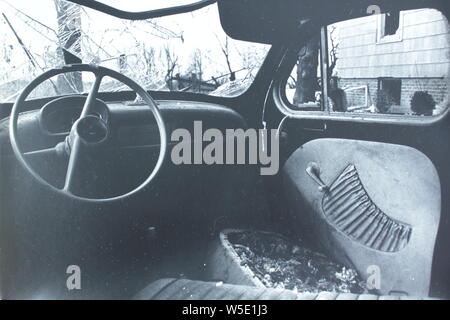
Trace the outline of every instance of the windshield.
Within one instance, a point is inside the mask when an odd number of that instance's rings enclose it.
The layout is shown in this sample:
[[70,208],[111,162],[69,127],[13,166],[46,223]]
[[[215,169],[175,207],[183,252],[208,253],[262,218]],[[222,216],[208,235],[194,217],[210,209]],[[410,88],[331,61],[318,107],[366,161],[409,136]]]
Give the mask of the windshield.
[[[148,90],[167,91],[179,91],[220,96],[235,96],[244,92],[252,82],[271,46],[234,40],[227,36],[222,29],[216,4],[192,12],[148,20],[132,21],[117,18],[62,0],[42,0],[38,1],[18,0],[9,2],[0,0],[1,12],[0,47],[2,58],[0,62],[0,101],[14,101],[21,89],[36,76],[49,69],[62,66],[68,57],[71,64],[77,62],[77,56],[85,63],[98,64],[118,71],[130,77]],[[90,75],[69,74],[52,79],[41,85],[29,97],[38,98],[66,94],[82,93],[89,89],[92,79]],[[111,79],[105,79],[100,90],[110,92],[128,90],[125,86]],[[116,0],[113,4],[123,8],[130,0]]]

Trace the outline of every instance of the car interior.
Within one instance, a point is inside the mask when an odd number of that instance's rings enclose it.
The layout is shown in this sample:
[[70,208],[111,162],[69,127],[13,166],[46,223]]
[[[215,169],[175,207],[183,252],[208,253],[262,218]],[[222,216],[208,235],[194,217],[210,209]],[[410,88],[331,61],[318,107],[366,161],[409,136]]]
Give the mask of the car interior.
[[[184,15],[202,14],[205,9],[218,13],[212,17],[226,39],[217,57],[201,60],[200,76],[187,78],[168,67],[161,75],[163,85],[151,85],[139,75],[145,71],[124,68],[125,55],[118,55],[113,64],[86,57],[84,43],[81,49],[65,48],[59,57],[66,63],[54,64],[45,55],[38,58],[16,40],[25,36],[14,19],[25,16],[6,6],[4,28],[27,63],[42,64],[34,76],[33,72],[11,93],[1,84],[0,119],[0,299],[206,299],[249,300],[270,299],[291,300],[332,299],[450,299],[450,167],[450,114],[447,77],[431,75],[420,80],[420,88],[429,83],[440,83],[436,92],[425,88],[438,104],[432,115],[409,113],[412,96],[418,76],[382,76],[382,67],[365,67],[361,61],[370,54],[363,50],[346,59],[346,37],[356,34],[351,43],[372,38],[375,50],[407,43],[412,57],[410,68],[404,58],[395,56],[393,65],[383,68],[396,73],[396,64],[418,73],[448,73],[450,66],[450,32],[440,25],[448,26],[450,7],[445,0],[359,0],[337,1],[315,0],[244,0],[202,0],[167,8],[144,10],[145,0],[137,7],[115,7],[106,1],[82,0],[59,0],[67,5],[81,8],[83,25],[90,17],[92,29],[108,20],[112,25],[103,27],[128,30],[126,46],[145,49],[126,57],[126,64],[149,55],[138,25],[152,27],[162,38],[173,33],[164,21],[177,21],[182,30],[180,46],[192,42]],[[336,292],[319,289],[315,292],[257,285],[235,275],[242,271],[227,262],[227,253],[212,253],[224,230],[245,230],[277,233],[288,239],[300,239],[309,250],[325,254],[330,260],[355,270],[364,281],[371,278],[370,268],[376,266],[381,274],[380,285],[364,292]],[[172,132],[185,128],[193,138],[198,120],[205,130],[273,130],[279,139],[279,173],[261,176],[261,164],[175,164],[172,155],[177,144]],[[260,63],[245,78],[227,66],[229,50],[255,44]],[[44,84],[61,86],[60,80],[69,73],[72,81],[83,73],[83,90],[60,91],[49,95],[39,95]],[[68,290],[69,265],[81,269],[81,290]],[[363,35],[371,18],[384,26],[384,33],[371,37]],[[428,23],[435,33],[418,44],[408,38],[408,26],[416,36],[424,34]],[[223,59],[225,81],[205,74]],[[216,46],[219,36],[196,38],[202,49]],[[168,48],[153,56],[156,66],[171,61]],[[312,90],[297,82],[309,75],[319,79]],[[388,111],[370,100],[381,102],[380,91],[390,99]],[[363,21],[346,36],[345,22]],[[341,84],[356,78],[364,78],[363,84]],[[311,69],[303,68],[305,58],[316,63]],[[337,69],[333,72],[333,50],[337,49]],[[381,53],[370,57],[370,64],[377,64]],[[112,42],[103,41],[100,47],[107,51]],[[373,72],[376,89],[366,74]],[[403,28],[402,39],[396,38],[399,28]],[[300,97],[309,89],[312,98]],[[312,44],[318,47],[307,57]],[[361,76],[348,75],[355,69]],[[339,47],[332,42],[340,37]],[[12,72],[5,79],[15,79]]]

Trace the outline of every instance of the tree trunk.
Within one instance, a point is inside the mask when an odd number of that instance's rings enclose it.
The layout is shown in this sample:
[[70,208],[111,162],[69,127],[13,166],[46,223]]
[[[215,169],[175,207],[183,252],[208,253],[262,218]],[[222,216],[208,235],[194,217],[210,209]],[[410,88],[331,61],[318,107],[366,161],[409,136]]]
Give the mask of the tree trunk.
[[[80,6],[75,4],[59,0],[54,0],[57,14],[58,24],[58,39],[59,45],[58,54],[58,58],[64,65],[64,57],[62,47],[77,56],[81,56],[81,25]],[[70,73],[61,75],[58,77],[57,84],[59,90],[62,94],[75,93],[79,93],[83,92],[82,76],[80,72]]]
[[318,72],[319,53],[320,43],[320,34],[310,40],[306,46],[300,50],[298,58],[297,71],[297,80],[296,89],[293,101],[294,105],[315,101],[315,92],[319,89],[317,72]]

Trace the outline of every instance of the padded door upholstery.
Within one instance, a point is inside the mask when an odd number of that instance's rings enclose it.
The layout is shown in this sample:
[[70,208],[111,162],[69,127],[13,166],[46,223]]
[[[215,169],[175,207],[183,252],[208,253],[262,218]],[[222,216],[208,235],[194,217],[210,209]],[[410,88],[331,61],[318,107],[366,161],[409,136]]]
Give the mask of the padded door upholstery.
[[[284,185],[292,216],[297,223],[300,237],[307,236],[338,261],[356,269],[363,278],[367,278],[372,271],[380,275],[379,279],[371,277],[380,286],[379,294],[393,294],[398,293],[424,297],[428,296],[434,247],[440,218],[441,196],[439,178],[431,161],[422,153],[409,147],[381,143],[336,139],[320,139],[309,142],[294,152],[285,165],[283,171]],[[307,172],[308,168],[318,173],[316,181]],[[320,191],[318,187],[323,183]]]

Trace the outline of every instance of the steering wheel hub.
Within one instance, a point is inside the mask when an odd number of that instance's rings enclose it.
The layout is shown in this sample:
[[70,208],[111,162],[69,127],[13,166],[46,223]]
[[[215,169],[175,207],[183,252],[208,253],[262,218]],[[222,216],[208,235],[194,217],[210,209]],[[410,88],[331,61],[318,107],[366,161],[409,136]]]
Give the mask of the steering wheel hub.
[[103,142],[107,139],[108,133],[108,128],[105,122],[97,116],[93,115],[88,115],[78,120],[74,125],[74,129],[76,133],[83,142],[90,145],[95,144],[99,144]]

